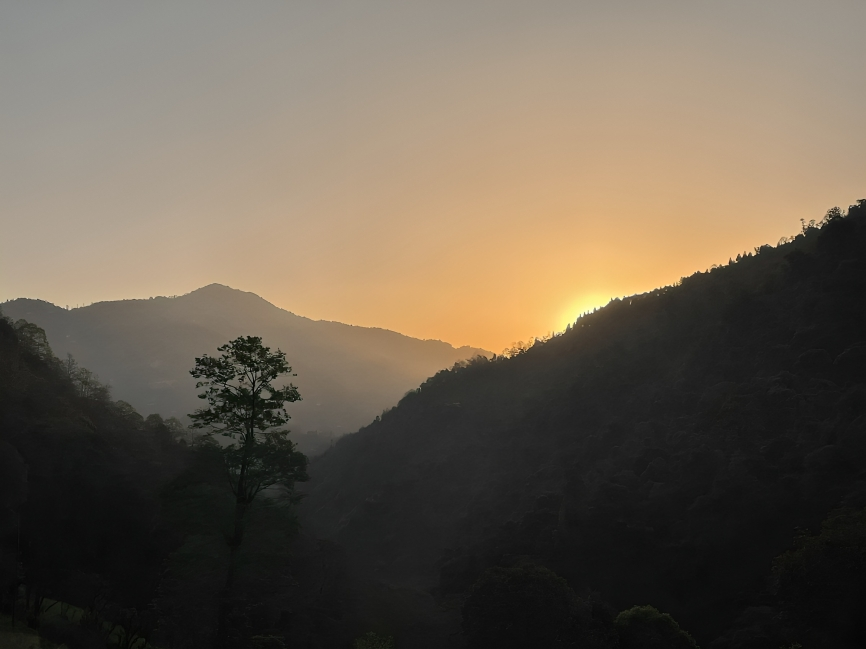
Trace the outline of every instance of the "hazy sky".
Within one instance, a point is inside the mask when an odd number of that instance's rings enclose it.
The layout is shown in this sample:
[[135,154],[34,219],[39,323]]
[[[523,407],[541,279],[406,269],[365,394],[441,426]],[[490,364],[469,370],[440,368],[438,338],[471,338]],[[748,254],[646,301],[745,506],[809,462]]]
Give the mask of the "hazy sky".
[[500,350],[513,341],[560,329],[584,309],[621,295],[643,292],[799,230],[799,222],[866,196],[866,2],[862,1],[581,1],[277,2],[76,2],[0,2],[0,300],[34,296],[63,305],[122,298],[182,294],[213,281],[248,290],[300,315],[393,329],[410,335]]

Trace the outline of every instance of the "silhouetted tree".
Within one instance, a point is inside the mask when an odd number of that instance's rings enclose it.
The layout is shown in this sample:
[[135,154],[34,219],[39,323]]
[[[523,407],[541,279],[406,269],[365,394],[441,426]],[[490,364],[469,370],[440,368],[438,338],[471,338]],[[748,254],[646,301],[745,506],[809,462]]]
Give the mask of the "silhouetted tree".
[[19,338],[25,349],[39,358],[44,361],[54,361],[54,355],[48,342],[46,333],[42,328],[32,323],[25,320],[17,320],[14,326]]
[[306,472],[307,459],[287,437],[289,431],[279,428],[289,420],[284,404],[301,400],[295,385],[276,387],[272,384],[281,376],[292,372],[284,353],[278,349],[274,352],[262,345],[261,337],[247,336],[237,338],[218,348],[222,354],[217,357],[204,356],[196,359],[195,367],[190,373],[198,380],[196,387],[204,389],[198,397],[207,401],[208,406],[190,415],[193,427],[205,430],[208,436],[219,435],[232,439],[225,447],[211,443],[212,450],[218,450],[222,455],[227,475],[235,500],[233,528],[227,539],[230,552],[229,564],[219,613],[217,645],[222,645],[231,608],[230,598],[234,584],[238,549],[243,541],[245,516],[249,506],[260,492],[274,486],[282,487],[282,495],[296,501],[294,484],[308,479]]

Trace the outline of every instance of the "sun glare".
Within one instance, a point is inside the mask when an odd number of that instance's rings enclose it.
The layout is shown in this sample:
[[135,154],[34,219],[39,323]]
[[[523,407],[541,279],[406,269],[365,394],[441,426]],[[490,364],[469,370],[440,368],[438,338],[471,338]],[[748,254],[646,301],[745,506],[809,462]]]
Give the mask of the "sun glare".
[[604,306],[610,302],[612,296],[606,293],[587,293],[579,295],[573,300],[569,302],[567,308],[563,310],[558,326],[560,331],[565,329],[569,324],[573,324],[582,314]]

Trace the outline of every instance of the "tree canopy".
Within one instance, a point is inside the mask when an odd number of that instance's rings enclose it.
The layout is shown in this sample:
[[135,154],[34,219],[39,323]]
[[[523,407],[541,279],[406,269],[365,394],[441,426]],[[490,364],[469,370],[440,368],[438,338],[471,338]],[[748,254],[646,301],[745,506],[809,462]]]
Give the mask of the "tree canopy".
[[241,336],[219,347],[220,357],[203,356],[196,359],[195,366],[190,372],[197,380],[196,388],[204,388],[198,397],[207,401],[208,407],[199,409],[190,415],[194,427],[206,430],[209,436],[216,434],[231,438],[232,442],[224,446],[218,445],[210,438],[210,448],[222,454],[227,475],[235,498],[233,530],[225,536],[230,552],[228,570],[220,602],[216,642],[219,647],[229,646],[230,624],[233,608],[232,600],[238,551],[243,541],[247,508],[261,491],[278,484],[291,502],[297,502],[294,492],[295,482],[307,480],[307,458],[295,449],[293,442],[288,439],[288,431],[281,428],[290,418],[284,406],[301,398],[296,386],[275,387],[273,383],[282,375],[292,373],[284,353],[278,349],[273,353],[257,336]]
[[203,356],[196,359],[195,368],[190,372],[198,381],[195,387],[204,389],[198,397],[207,401],[208,407],[199,409],[190,416],[193,427],[231,438],[233,442],[221,448],[232,489],[239,502],[250,503],[262,489],[281,484],[290,494],[296,482],[307,480],[306,468],[307,460],[287,437],[288,431],[280,428],[290,420],[284,404],[301,400],[298,390],[293,384],[275,388],[273,382],[281,376],[292,372],[285,355],[279,348],[274,352],[263,345],[261,337],[243,336],[217,348],[222,353],[219,357]]

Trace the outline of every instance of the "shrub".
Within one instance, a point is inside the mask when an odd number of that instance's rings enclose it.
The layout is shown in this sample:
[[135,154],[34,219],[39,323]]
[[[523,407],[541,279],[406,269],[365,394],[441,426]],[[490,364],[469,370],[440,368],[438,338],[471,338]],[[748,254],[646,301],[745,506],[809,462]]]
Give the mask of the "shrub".
[[575,636],[579,600],[564,580],[545,568],[534,564],[511,568],[493,568],[486,571],[473,586],[463,607],[463,628],[472,649],[513,649],[567,646]]
[[394,649],[394,640],[392,636],[386,636],[378,634],[374,632],[369,632],[354,641],[354,649]]
[[689,633],[680,628],[679,624],[667,613],[662,613],[652,606],[636,606],[622,612],[615,618],[615,625],[620,638],[619,649],[642,649],[651,647],[655,649],[698,649],[698,645]]

